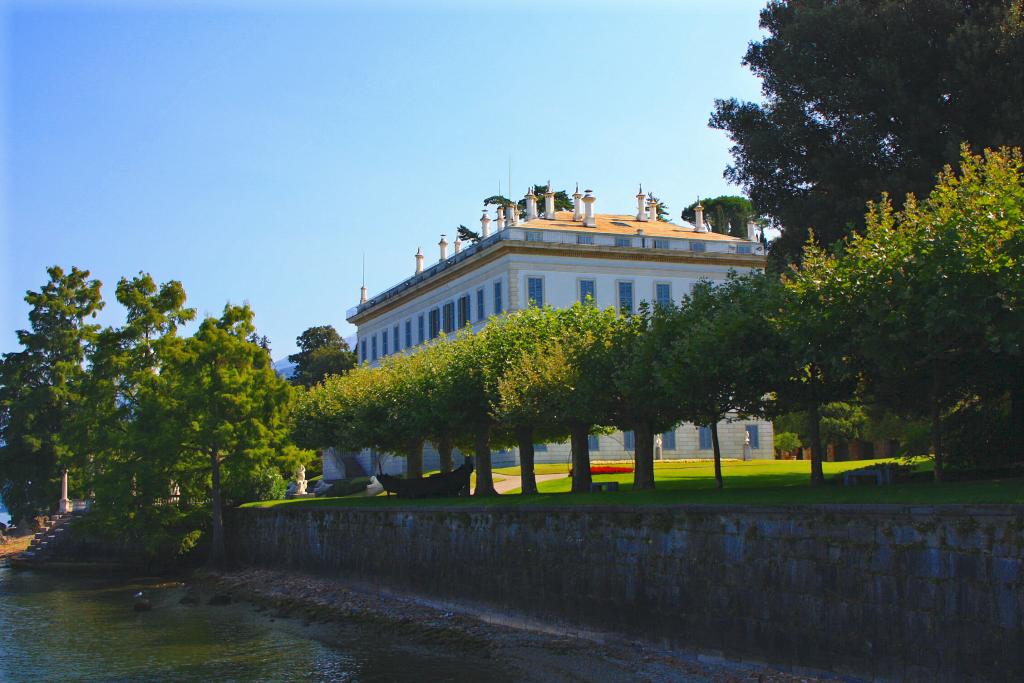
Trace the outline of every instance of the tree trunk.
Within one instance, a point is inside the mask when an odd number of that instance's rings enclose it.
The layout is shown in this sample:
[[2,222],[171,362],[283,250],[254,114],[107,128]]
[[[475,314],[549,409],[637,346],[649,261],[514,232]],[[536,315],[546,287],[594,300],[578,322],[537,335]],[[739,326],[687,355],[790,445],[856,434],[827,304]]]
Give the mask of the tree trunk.
[[943,460],[942,437],[940,391],[940,376],[937,362],[933,360],[932,367],[931,417],[931,435],[934,452],[934,480],[937,484],[943,481]]
[[223,568],[225,561],[225,551],[223,517],[221,489],[219,459],[216,450],[210,452],[212,476],[212,514],[211,537],[210,565],[218,569]]
[[486,426],[478,429],[475,436],[476,482],[475,496],[494,496],[498,493],[494,490],[491,460],[491,453],[489,443],[489,430]]
[[532,429],[525,428],[517,431],[517,442],[519,450],[519,454],[521,474],[521,493],[524,495],[534,494],[538,493],[535,474],[535,455],[533,443],[533,433]]
[[718,420],[713,420],[710,425],[712,440],[716,486],[719,490],[724,487],[724,481],[722,473],[720,444],[718,432]]
[[453,471],[453,460],[452,453],[453,447],[451,438],[446,436],[440,438],[437,445],[437,449],[439,454],[440,468],[441,472],[447,473]]
[[572,493],[590,493],[592,479],[590,471],[589,443],[588,438],[589,426],[573,426],[571,431]]
[[821,418],[819,406],[815,405],[809,412],[809,426],[811,445],[811,481],[812,485],[820,485],[824,484],[824,479],[822,462],[823,458],[823,447],[821,437]]
[[421,439],[411,443],[407,452],[407,462],[406,479],[421,479],[423,476],[423,447],[424,443]]
[[1019,378],[1010,388],[1010,426],[1011,450],[1009,454],[1010,459],[1015,462],[1024,462],[1024,367],[1017,373]]
[[651,490],[655,489],[654,468],[654,435],[650,424],[639,424],[634,427],[635,440],[634,477],[633,490]]

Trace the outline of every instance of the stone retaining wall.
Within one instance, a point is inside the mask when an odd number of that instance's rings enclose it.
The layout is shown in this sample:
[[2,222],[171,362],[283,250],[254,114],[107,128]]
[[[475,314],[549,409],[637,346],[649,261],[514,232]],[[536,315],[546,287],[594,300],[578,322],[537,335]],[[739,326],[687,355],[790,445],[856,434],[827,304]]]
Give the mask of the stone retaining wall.
[[534,618],[612,632],[731,658],[764,661],[777,666],[826,670],[869,680],[1024,680],[1024,506],[825,506],[779,507],[696,506],[583,508],[467,507],[236,510],[229,517],[229,552],[236,563],[319,571],[439,598],[460,600]]

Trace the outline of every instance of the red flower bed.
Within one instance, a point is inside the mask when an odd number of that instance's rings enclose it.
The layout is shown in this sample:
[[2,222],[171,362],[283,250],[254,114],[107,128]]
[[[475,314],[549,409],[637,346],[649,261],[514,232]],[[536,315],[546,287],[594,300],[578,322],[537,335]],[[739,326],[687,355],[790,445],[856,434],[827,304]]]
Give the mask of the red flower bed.
[[[590,470],[591,475],[606,474],[631,473],[635,471],[632,466],[624,465],[602,465],[597,466],[591,466]],[[570,469],[569,475],[572,476],[572,469]]]
[[607,474],[630,473],[634,471],[633,466],[591,466],[590,470],[592,475],[599,474]]

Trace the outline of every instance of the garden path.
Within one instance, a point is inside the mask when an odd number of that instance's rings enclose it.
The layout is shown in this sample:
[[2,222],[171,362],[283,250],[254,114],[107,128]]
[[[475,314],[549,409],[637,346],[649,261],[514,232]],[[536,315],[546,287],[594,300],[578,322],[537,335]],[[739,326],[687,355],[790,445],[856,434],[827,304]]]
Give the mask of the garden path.
[[[502,475],[505,477],[500,481],[495,480],[494,486],[497,493],[504,494],[521,487],[521,478],[517,475]],[[536,480],[538,484],[544,482],[568,477],[568,472],[563,473],[541,474],[536,475]]]

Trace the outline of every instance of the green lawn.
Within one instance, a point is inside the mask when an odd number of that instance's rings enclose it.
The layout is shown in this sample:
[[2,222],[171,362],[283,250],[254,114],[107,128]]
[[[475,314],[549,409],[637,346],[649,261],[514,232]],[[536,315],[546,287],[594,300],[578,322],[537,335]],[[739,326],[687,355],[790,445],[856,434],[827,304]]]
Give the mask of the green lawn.
[[[527,496],[508,494],[494,498],[451,498],[408,501],[386,496],[304,499],[289,501],[272,501],[250,504],[244,507],[324,507],[347,506],[371,507],[403,505],[431,506],[470,505],[517,505],[528,504],[551,505],[664,504],[708,503],[761,505],[831,503],[1024,503],[1024,478],[993,479],[980,481],[954,482],[936,485],[927,479],[881,487],[865,485],[846,487],[839,485],[837,475],[846,470],[864,467],[876,461],[823,463],[829,483],[821,488],[809,485],[809,461],[772,461],[728,462],[723,463],[725,489],[715,489],[712,464],[708,462],[669,462],[656,464],[656,491],[631,491],[632,474],[598,475],[595,481],[619,481],[620,492],[576,495],[569,495],[570,480],[562,479],[539,483],[539,495]],[[537,474],[567,471],[564,465],[539,465]],[[496,471],[503,476],[518,476],[518,468],[503,468]],[[917,464],[919,470],[929,470],[930,462]]]

